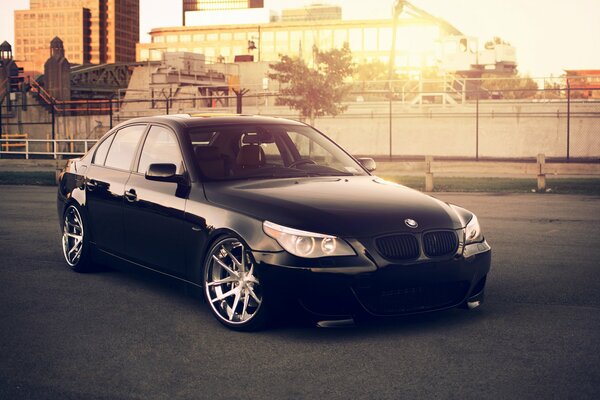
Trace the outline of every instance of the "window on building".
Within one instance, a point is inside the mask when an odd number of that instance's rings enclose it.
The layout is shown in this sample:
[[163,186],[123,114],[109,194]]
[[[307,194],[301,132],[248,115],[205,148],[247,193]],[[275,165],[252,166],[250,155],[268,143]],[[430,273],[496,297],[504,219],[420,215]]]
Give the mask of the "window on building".
[[342,48],[345,43],[348,42],[348,34],[347,30],[343,29],[337,29],[333,31],[334,36],[333,39],[333,46],[336,48]]
[[[379,28],[378,46],[379,50],[384,51],[390,51],[390,50],[392,46],[392,29],[390,28]],[[396,44],[396,48],[399,49],[398,42]]]
[[160,50],[150,50],[150,60],[153,61],[158,61],[162,59],[162,51]]
[[246,54],[246,53],[245,49],[241,46],[234,46],[233,49],[233,55],[241,55]]
[[275,40],[278,46],[283,43],[285,44],[285,47],[287,47],[287,43],[289,39],[289,33],[286,31],[277,31],[275,36]]
[[369,51],[375,51],[378,49],[377,28],[365,28],[364,31],[364,50]]
[[265,32],[261,34],[259,45],[262,53],[264,54],[271,53],[275,53],[274,32]]
[[320,49],[327,50],[331,49],[333,46],[333,35],[332,31],[328,29],[324,29],[319,31],[319,45],[318,45]]

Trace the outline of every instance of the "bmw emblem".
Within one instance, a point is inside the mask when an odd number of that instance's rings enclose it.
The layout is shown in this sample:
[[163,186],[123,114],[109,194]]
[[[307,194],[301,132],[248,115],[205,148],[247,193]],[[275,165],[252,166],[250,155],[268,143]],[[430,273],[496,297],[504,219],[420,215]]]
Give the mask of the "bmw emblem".
[[405,219],[404,221],[407,227],[408,226],[410,228],[416,228],[418,227],[418,223],[415,220],[411,219]]

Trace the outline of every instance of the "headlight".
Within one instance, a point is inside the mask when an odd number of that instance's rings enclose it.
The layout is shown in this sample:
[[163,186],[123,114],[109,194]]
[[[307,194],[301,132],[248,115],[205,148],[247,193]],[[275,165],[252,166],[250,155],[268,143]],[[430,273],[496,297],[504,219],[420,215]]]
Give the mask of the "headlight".
[[467,225],[465,229],[465,244],[468,244],[480,242],[484,239],[477,217],[473,214],[472,218]]
[[263,229],[266,234],[277,241],[284,249],[290,253],[299,257],[310,258],[314,258],[330,256],[341,256],[356,255],[351,246],[343,240],[334,236],[321,234],[298,230],[282,226],[268,221],[263,221]]

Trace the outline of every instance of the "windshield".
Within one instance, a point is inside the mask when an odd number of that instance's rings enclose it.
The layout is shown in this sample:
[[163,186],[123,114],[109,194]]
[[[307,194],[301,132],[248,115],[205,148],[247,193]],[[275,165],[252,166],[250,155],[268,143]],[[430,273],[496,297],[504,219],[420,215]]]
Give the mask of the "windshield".
[[307,126],[291,125],[229,125],[217,127],[193,128],[188,132],[193,146],[198,165],[204,177],[211,180],[250,179],[263,179],[314,176],[338,176],[367,175],[363,168],[339,147],[315,130]]

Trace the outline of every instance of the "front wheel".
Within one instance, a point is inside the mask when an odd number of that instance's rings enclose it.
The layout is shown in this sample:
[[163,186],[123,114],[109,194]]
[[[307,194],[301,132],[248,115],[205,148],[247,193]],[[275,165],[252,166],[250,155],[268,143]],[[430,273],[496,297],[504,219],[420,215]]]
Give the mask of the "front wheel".
[[204,267],[203,282],[205,296],[213,314],[219,322],[231,329],[243,331],[254,331],[265,327],[267,320],[267,309],[263,296],[263,288],[256,274],[256,267],[252,256],[246,245],[239,239],[233,236],[226,236],[215,243],[208,252]]
[[66,209],[64,213],[62,241],[63,256],[68,266],[73,270],[79,272],[85,272],[91,270],[91,261],[89,260],[88,241],[86,234],[86,225],[79,210],[75,205],[71,204]]

